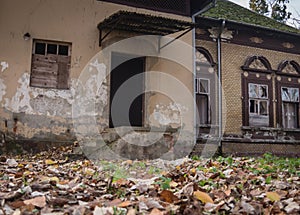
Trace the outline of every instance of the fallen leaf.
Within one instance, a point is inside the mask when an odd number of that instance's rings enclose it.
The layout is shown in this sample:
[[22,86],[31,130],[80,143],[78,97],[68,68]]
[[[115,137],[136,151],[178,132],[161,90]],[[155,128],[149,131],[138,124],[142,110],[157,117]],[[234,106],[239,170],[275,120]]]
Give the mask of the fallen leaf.
[[170,187],[174,188],[178,186],[178,183],[174,181],[171,181],[170,183]]
[[6,162],[9,167],[17,167],[18,165],[18,164],[15,159],[7,159]]
[[163,201],[170,203],[173,203],[174,201],[178,201],[178,197],[174,195],[171,191],[167,190],[163,190],[159,195],[160,195],[160,199]]
[[23,202],[27,205],[30,205],[31,204],[40,208],[42,208],[46,206],[46,200],[45,196],[38,196],[40,197],[36,197],[32,199],[26,200]]
[[10,207],[15,208],[13,209],[19,208],[26,205],[25,204],[23,201],[14,201],[16,202],[12,202],[8,204]]
[[132,202],[128,200],[126,201],[125,201],[117,205],[118,207],[125,208],[133,204],[132,203]]
[[295,202],[292,202],[288,204],[284,209],[288,214],[289,214],[293,212],[298,211],[300,210],[300,208],[299,204]]
[[52,165],[57,164],[57,161],[54,161],[50,159],[46,159],[48,160],[45,160],[45,164],[48,165]]
[[275,192],[267,192],[266,195],[270,200],[274,202],[275,201],[279,201],[280,200],[280,196]]
[[150,213],[149,215],[163,215],[164,213],[158,209],[156,208],[154,208]]
[[149,209],[157,208],[158,209],[164,209],[164,207],[155,200],[153,199],[148,199],[145,203]]
[[204,203],[214,203],[212,199],[207,193],[200,191],[195,191],[194,194],[195,197],[199,200]]

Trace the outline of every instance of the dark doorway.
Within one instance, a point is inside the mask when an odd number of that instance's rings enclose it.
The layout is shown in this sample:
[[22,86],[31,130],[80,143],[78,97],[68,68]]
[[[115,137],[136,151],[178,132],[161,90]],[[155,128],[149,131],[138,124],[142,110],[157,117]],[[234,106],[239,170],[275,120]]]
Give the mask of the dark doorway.
[[[123,126],[143,126],[143,116],[144,82],[144,76],[143,74],[145,70],[145,57],[135,57],[119,53],[112,53],[111,62],[111,66],[112,70],[110,76],[110,105],[109,126],[110,128],[114,127]],[[125,97],[129,98],[134,95],[138,95],[129,106],[121,100],[127,98],[114,98],[115,94],[122,84],[129,80],[130,78],[130,84],[128,88],[131,89],[126,89],[126,93]],[[113,107],[112,104],[117,104],[117,107]],[[114,116],[112,121],[112,113]],[[135,75],[141,74],[138,76],[135,76]],[[129,113],[127,112],[129,107]],[[134,76],[136,78],[132,78]]]

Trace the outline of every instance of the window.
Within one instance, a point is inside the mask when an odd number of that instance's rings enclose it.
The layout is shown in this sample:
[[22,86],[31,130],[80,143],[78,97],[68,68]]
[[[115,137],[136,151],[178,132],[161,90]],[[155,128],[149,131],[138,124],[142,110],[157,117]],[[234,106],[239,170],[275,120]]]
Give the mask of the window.
[[258,84],[249,83],[248,86],[249,92],[249,125],[252,126],[268,126],[269,124],[269,108],[268,110],[269,105],[268,90],[268,85]]
[[71,60],[70,54],[71,50],[71,44],[51,41],[34,40],[33,45],[33,49],[31,69],[30,86],[35,87],[51,88],[60,89],[68,89],[69,87],[68,83],[70,66]]
[[298,118],[299,90],[298,88],[281,87],[282,110],[282,123],[284,128],[297,128],[298,126]]
[[210,95],[209,86],[210,88],[209,80],[207,79],[196,78],[195,81],[196,81],[195,85],[196,101],[199,117],[197,117],[197,124],[200,125],[205,125],[210,123],[209,120],[209,93]]

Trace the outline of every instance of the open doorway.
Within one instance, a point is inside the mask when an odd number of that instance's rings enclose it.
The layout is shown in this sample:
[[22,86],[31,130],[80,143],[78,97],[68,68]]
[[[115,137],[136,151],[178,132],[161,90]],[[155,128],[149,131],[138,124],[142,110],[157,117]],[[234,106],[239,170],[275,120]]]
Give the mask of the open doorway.
[[[144,93],[144,82],[145,62],[145,57],[134,57],[131,55],[120,53],[113,52],[111,58],[111,66],[112,70],[110,74],[110,103],[109,126],[111,128],[121,126],[134,126],[139,127],[143,126],[143,115]],[[133,101],[130,105],[129,109],[129,113],[125,111],[127,107],[122,106],[122,98],[114,98],[115,94],[122,84],[129,80],[132,77],[139,74],[142,74],[130,80],[130,88],[127,93],[134,95],[139,95]],[[117,108],[112,107],[112,104],[118,104]],[[119,99],[119,101],[113,103],[113,99]],[[112,121],[112,109],[114,116]],[[128,119],[128,113],[129,115],[129,122]],[[127,96],[131,98],[131,95]]]

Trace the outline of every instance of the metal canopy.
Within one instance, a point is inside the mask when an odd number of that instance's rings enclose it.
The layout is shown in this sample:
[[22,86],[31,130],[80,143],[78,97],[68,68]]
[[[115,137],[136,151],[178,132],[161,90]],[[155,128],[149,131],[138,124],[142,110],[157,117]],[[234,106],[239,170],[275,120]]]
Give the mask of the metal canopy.
[[[100,32],[99,45],[101,46],[102,41],[114,30],[128,31],[142,34],[153,35],[159,35],[163,36],[185,30],[186,32],[181,35],[181,36],[189,31],[195,27],[195,24],[192,22],[182,21],[180,20],[167,18],[144,14],[134,13],[136,12],[119,11],[104,20],[98,24],[98,28]],[[103,30],[107,30],[106,34],[102,35]]]

